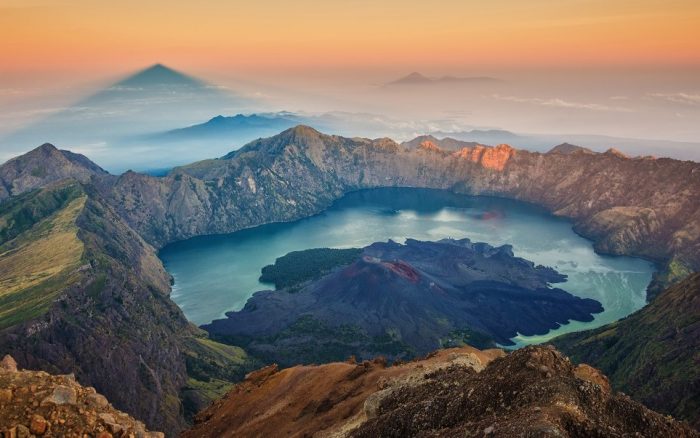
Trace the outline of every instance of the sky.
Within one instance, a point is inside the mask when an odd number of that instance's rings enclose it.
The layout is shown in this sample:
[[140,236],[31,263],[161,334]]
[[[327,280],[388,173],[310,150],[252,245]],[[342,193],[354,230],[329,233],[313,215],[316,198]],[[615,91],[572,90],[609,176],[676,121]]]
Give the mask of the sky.
[[457,0],[412,1],[398,0],[287,1],[283,0],[230,1],[220,0],[181,1],[165,0],[107,2],[92,0],[0,0],[0,65],[4,73],[34,72],[54,69],[84,74],[109,71],[116,65],[136,68],[156,61],[187,67],[235,68],[243,72],[272,68],[303,70],[370,66],[379,68],[424,65],[443,69],[475,66],[532,68],[545,66],[594,68],[601,67],[666,64],[670,67],[700,63],[700,2],[694,0],[497,0],[489,1]]
[[[244,95],[259,98],[260,110],[349,111],[385,115],[409,122],[445,120],[473,128],[501,128],[520,132],[593,134],[690,142],[700,142],[700,0],[436,0],[430,1],[384,0],[258,0],[254,1],[102,0],[0,0],[0,135],[33,123],[43,116],[62,109],[136,71],[158,62]],[[472,87],[391,91],[381,85],[414,71],[430,76],[487,76],[501,79],[499,87]]]

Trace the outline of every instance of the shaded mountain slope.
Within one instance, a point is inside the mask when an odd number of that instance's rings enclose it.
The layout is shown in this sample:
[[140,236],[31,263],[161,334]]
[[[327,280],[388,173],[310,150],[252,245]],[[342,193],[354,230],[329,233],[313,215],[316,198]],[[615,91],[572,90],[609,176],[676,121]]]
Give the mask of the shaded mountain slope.
[[647,306],[624,319],[594,330],[564,335],[553,340],[554,344],[576,361],[589,363],[603,370],[609,377],[614,387],[629,394],[649,407],[690,421],[696,428],[700,428],[700,274],[696,273],[666,290]]
[[620,437],[625,436],[694,437],[699,435],[687,426],[652,411],[621,394],[612,392],[605,376],[587,365],[573,366],[568,359],[555,350],[547,347],[528,347],[505,356],[496,350],[481,352],[466,346],[461,349],[439,351],[425,359],[388,368],[380,361],[359,364],[343,363],[289,368],[281,371],[271,367],[252,373],[225,397],[198,415],[196,425],[184,433],[184,437],[314,436],[318,437],[495,436],[527,436]]
[[549,283],[564,281],[565,277],[553,270],[514,256],[509,245],[496,248],[484,243],[471,243],[468,239],[425,242],[408,239],[404,245],[393,242],[372,244],[351,264],[297,288],[256,292],[241,311],[227,313],[227,319],[217,320],[203,326],[213,337],[244,348],[253,355],[284,366],[340,360],[351,355],[364,359],[384,354],[389,359],[410,359],[441,347],[466,343],[480,345],[511,344],[510,339],[518,334],[527,335],[543,334],[570,320],[592,321],[592,314],[604,310],[598,302],[573,296],[563,290],[549,287]]

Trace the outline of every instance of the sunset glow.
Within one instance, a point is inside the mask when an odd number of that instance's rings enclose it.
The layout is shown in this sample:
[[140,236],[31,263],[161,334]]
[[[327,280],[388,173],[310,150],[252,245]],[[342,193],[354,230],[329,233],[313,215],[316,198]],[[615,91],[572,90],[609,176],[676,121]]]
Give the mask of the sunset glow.
[[108,70],[118,63],[122,70],[158,61],[188,67],[197,66],[226,67],[250,70],[273,67],[301,69],[358,66],[392,66],[430,64],[444,67],[485,66],[613,66],[629,64],[697,64],[700,59],[700,2],[693,0],[626,0],[613,2],[600,0],[546,1],[501,0],[492,2],[445,0],[430,2],[409,2],[394,0],[379,2],[367,0],[318,2],[309,0],[294,1],[264,0],[253,2],[231,2],[211,0],[197,2],[149,1],[96,2],[91,0],[21,1],[0,1],[0,69],[4,72],[48,70]]

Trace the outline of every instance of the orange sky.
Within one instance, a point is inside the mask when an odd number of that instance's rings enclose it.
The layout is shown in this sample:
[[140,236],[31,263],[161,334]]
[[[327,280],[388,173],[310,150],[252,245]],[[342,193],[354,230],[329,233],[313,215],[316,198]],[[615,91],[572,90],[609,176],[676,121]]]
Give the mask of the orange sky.
[[700,64],[700,0],[443,0],[421,1],[391,0],[262,0],[246,1],[202,0],[189,2],[170,0],[122,0],[115,2],[96,0],[0,0],[0,73],[61,70],[86,72],[134,69],[157,61],[187,69],[192,67],[233,68],[244,71],[284,68],[297,70],[354,66],[387,67],[428,65],[445,71],[466,66],[574,66],[665,65]]

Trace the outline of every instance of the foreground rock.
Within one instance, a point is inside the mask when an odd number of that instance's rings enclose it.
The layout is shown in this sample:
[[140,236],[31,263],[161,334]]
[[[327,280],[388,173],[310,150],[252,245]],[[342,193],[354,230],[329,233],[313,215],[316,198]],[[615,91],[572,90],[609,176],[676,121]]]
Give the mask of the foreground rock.
[[696,437],[700,435],[688,426],[650,410],[622,394],[612,392],[605,376],[587,365],[574,366],[567,358],[550,347],[529,347],[507,355],[495,350],[482,352],[466,347],[440,351],[424,360],[387,368],[381,363],[346,364],[338,363],[309,367],[296,367],[279,371],[272,367],[251,374],[222,400],[197,416],[197,424],[183,437],[251,437],[255,436],[374,437],[534,436],[617,437],[629,436],[678,437]]
[[[392,241],[375,243],[364,248],[352,263],[305,285],[276,291],[257,292],[241,311],[227,313],[228,318],[203,326],[215,338],[240,346],[266,362],[289,366],[301,363],[321,363],[341,360],[353,355],[363,360],[380,355],[392,359],[411,359],[445,346],[472,345],[483,348],[499,344],[510,345],[512,336],[543,334],[571,320],[592,321],[592,314],[604,310],[599,302],[574,296],[561,289],[550,287],[550,283],[561,282],[567,278],[551,269],[514,256],[511,246],[493,247],[485,243],[474,243],[467,239],[445,239],[434,242],[408,239],[404,245]],[[298,252],[295,257],[303,258],[304,252]]]
[[387,367],[385,360],[366,361],[358,363],[353,360],[316,366],[298,366],[280,370],[274,365],[249,374],[243,382],[237,385],[223,398],[197,416],[195,427],[183,433],[183,438],[270,436],[311,436],[318,432],[322,436],[332,436],[336,432],[339,436],[365,422],[375,407],[379,395],[404,386],[417,384],[424,380],[424,373],[455,364],[459,366],[481,370],[492,360],[505,354],[500,350],[480,351],[470,347],[441,350],[423,360]]
[[91,387],[84,387],[75,382],[74,375],[52,375],[42,371],[18,370],[12,356],[6,355],[0,364],[0,437],[14,438],[35,436],[56,437],[83,437],[87,434],[92,437],[101,438],[123,437],[144,438],[164,438],[161,432],[149,432],[142,422],[112,407],[106,398]]

